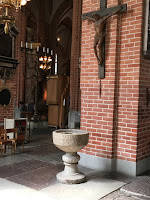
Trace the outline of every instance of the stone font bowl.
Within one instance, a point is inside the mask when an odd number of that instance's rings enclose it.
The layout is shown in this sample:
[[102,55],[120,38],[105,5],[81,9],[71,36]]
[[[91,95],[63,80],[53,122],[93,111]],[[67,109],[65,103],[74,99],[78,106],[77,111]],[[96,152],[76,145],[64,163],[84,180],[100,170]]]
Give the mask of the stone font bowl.
[[53,131],[53,143],[61,150],[65,152],[70,152],[70,153],[74,152],[78,152],[80,150],[88,144],[89,134],[88,132],[82,130],[74,129],[58,129],[60,130]]

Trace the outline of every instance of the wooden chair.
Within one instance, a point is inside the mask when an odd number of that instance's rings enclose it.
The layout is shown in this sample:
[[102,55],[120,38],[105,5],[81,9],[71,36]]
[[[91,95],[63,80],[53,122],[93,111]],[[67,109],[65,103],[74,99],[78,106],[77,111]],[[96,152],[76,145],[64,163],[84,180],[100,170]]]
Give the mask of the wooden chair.
[[[12,153],[12,141],[10,141],[7,137],[7,133],[6,129],[2,129],[1,127],[0,132],[0,140],[1,150],[0,148],[1,152],[1,156],[3,152],[6,153],[6,145],[10,145],[11,143],[11,155]],[[3,147],[4,145],[4,149]]]
[[18,134],[17,132],[17,128],[12,128],[14,129],[6,129],[7,135],[9,133],[13,133],[13,135],[14,133],[13,138],[9,139],[6,139],[14,144],[14,154],[16,151],[16,147],[17,143],[20,143],[21,142],[23,147],[23,151],[24,153],[24,148],[25,134]]

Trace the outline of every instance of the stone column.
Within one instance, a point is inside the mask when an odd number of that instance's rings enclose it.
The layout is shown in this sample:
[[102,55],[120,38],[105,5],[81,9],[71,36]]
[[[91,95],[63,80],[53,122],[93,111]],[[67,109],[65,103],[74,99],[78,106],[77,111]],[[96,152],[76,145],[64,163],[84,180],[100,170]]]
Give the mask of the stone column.
[[80,74],[79,61],[81,53],[81,21],[82,5],[82,1],[78,0],[73,0],[73,14],[72,25],[72,42],[71,55],[70,74],[70,103],[69,122],[69,127],[71,128],[75,128],[75,127],[80,120]]

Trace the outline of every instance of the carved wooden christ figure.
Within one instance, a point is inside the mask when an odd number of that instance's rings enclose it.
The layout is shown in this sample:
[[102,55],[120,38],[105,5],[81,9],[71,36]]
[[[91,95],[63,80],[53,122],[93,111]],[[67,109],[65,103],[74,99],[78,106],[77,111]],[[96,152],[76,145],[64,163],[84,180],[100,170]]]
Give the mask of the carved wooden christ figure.
[[[102,17],[98,14],[93,14],[92,17],[90,17],[86,15],[84,17],[90,21],[94,22],[95,33],[94,40],[94,52],[98,61],[98,64],[101,65],[102,65],[103,60],[102,57],[103,59],[102,52],[102,44],[104,40],[105,36],[105,26],[108,18],[109,18],[113,15],[117,14],[118,12],[122,10],[123,7],[121,6],[119,7],[117,8],[119,9],[117,9],[112,13]],[[97,48],[98,46],[99,54],[98,56]]]

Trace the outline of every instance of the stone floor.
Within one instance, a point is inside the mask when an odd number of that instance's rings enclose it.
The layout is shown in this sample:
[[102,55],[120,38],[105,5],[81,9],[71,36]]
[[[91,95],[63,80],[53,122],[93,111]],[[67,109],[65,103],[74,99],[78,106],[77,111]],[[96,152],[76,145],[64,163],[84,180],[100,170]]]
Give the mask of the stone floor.
[[4,197],[6,199],[18,199],[43,200],[100,200],[98,199],[107,200],[121,200],[150,199],[150,174],[140,177],[136,178],[132,178],[124,176],[117,174],[111,174],[97,171],[79,166],[80,171],[86,174],[87,180],[85,183],[74,185],[67,185],[59,183],[56,179],[56,174],[61,171],[62,171],[64,167],[62,162],[61,157],[64,153],[54,146],[52,142],[52,128],[40,128],[42,127],[33,129],[31,140],[25,146],[25,150],[22,154],[22,146],[18,145],[17,148],[17,152],[13,155],[10,154],[9,148],[4,156],[0,157],[0,198]]

